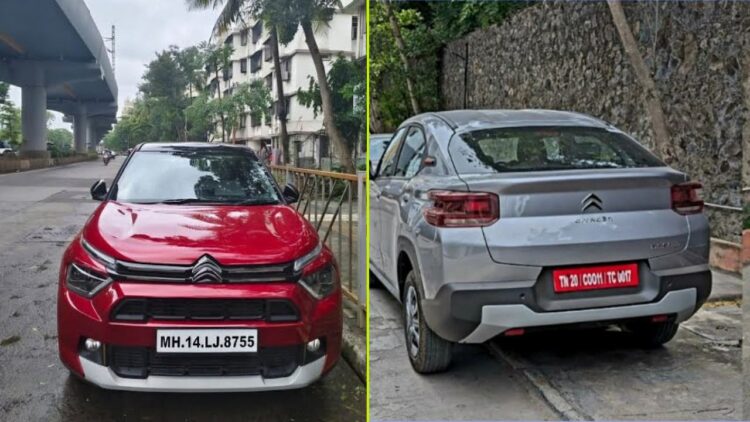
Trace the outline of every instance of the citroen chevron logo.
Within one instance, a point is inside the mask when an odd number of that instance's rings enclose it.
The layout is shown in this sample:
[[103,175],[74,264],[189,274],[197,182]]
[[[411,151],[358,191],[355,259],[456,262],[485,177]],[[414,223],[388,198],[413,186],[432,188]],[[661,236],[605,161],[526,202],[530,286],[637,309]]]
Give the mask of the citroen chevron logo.
[[192,281],[196,283],[217,283],[222,281],[222,267],[209,255],[203,255],[194,265],[192,269]]
[[582,208],[581,209],[582,212],[586,212],[590,209],[595,208],[602,212],[602,200],[595,194],[592,193],[587,196],[581,201]]

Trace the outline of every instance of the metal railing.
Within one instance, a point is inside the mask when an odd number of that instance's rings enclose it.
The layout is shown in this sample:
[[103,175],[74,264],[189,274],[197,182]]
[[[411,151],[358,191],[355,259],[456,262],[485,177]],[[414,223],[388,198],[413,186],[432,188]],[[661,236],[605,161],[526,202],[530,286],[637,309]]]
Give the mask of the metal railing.
[[332,251],[338,261],[344,298],[356,308],[358,324],[363,327],[365,323],[366,301],[366,274],[367,269],[366,254],[367,243],[366,236],[366,208],[365,171],[354,174],[342,173],[284,166],[269,165],[270,170],[279,184],[283,186],[288,183],[294,184],[300,192],[300,198],[295,207],[317,230],[322,240]]

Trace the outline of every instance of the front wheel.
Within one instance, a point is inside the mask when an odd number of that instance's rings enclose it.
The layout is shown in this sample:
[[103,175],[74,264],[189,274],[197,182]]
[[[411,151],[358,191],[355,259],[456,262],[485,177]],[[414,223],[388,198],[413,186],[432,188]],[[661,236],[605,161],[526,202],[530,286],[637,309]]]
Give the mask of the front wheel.
[[421,300],[422,296],[420,288],[421,281],[413,269],[407,276],[405,281],[403,302],[404,316],[404,327],[407,352],[412,366],[415,371],[422,374],[441,372],[447,369],[451,360],[452,343],[438,336],[427,325],[422,314]]

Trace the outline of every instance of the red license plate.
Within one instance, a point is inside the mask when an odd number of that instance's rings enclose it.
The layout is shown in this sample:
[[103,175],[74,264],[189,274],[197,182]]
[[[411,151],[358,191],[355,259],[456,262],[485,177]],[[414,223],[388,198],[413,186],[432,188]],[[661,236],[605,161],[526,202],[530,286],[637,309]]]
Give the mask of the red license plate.
[[557,293],[627,287],[636,287],[639,283],[638,265],[634,263],[629,264],[607,265],[599,266],[557,269],[553,270],[553,277],[554,291]]

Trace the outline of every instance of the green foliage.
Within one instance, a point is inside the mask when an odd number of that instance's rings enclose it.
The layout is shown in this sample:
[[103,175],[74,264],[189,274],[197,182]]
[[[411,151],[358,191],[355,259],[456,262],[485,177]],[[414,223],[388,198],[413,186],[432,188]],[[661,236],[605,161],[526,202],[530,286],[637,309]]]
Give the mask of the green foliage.
[[[366,115],[366,108],[365,104],[366,98],[366,63],[365,59],[352,60],[339,56],[332,64],[327,76],[328,83],[332,92],[334,111],[334,121],[352,148],[356,147],[356,140],[364,138]],[[309,77],[309,87],[305,90],[299,89],[297,93],[298,102],[302,105],[313,109],[316,116],[322,112],[322,103],[320,95],[320,89],[314,77]]]
[[52,157],[55,158],[74,155],[75,151],[73,147],[73,134],[70,130],[62,128],[56,129],[48,129],[48,148]]
[[0,105],[0,140],[6,140],[17,147],[21,144],[21,110],[13,104],[14,103],[7,99]]
[[[501,2],[474,1],[405,2],[391,2],[406,46],[406,56],[410,58],[413,69],[417,97],[423,111],[432,111],[441,109],[439,94],[439,56],[443,45],[461,37],[472,31],[502,22],[518,10],[526,6],[530,2],[509,1]],[[411,115],[406,87],[406,81],[384,4],[380,2],[370,2],[370,90],[372,101],[377,102],[380,117],[386,131],[391,131]]]

